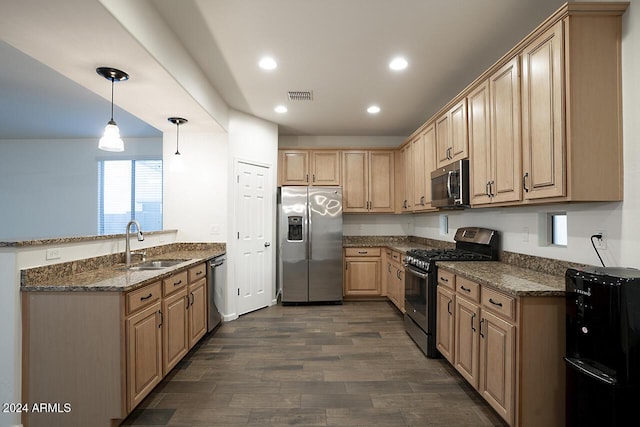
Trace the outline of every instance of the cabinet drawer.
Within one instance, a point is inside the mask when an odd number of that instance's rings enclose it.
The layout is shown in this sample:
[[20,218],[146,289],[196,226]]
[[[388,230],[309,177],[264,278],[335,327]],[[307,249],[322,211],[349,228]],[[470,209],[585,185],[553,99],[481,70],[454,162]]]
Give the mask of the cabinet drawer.
[[456,290],[456,276],[452,273],[446,270],[438,269],[438,275],[437,280],[438,284],[442,285],[451,289],[452,290]]
[[139,289],[126,294],[126,314],[129,315],[160,300],[161,296],[161,289],[160,282],[156,282]]
[[455,282],[456,289],[458,294],[462,295],[471,300],[476,302],[480,302],[480,287],[477,283],[473,282],[461,277],[456,277]]
[[170,295],[172,293],[181,289],[187,285],[187,279],[188,277],[187,270],[183,271],[175,274],[163,280],[163,292],[164,296]]
[[496,313],[509,320],[515,320],[515,298],[499,292],[485,286],[482,291],[482,306]]
[[350,257],[366,256],[379,257],[381,253],[381,248],[345,248],[345,256]]
[[188,279],[189,283],[193,283],[198,280],[204,278],[206,275],[206,265],[207,264],[203,263],[188,269]]

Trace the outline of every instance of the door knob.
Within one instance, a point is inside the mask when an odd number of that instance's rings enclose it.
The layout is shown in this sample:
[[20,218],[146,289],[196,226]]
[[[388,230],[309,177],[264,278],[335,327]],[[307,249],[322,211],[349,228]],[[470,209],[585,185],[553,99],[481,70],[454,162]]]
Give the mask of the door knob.
[[268,247],[272,244],[269,242],[265,242],[264,245],[264,247]]

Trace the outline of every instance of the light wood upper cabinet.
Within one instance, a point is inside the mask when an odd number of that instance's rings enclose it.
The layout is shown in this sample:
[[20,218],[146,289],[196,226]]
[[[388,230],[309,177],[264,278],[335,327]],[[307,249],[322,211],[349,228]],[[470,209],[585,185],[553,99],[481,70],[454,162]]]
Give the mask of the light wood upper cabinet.
[[304,150],[284,149],[279,151],[279,185],[339,186],[341,177],[341,162],[340,151],[336,150]]
[[521,159],[519,58],[515,57],[492,75],[468,96],[469,113],[469,134],[471,165],[470,191],[472,205],[521,200]]
[[343,174],[343,212],[394,212],[394,151],[362,151],[350,150],[342,152]]
[[413,145],[411,142],[402,147],[400,153],[402,160],[403,195],[402,212],[411,212],[413,209],[414,187],[414,178],[413,174],[414,170]]
[[464,97],[445,113],[436,119],[435,123],[437,154],[437,167],[443,167],[455,161],[463,159],[468,157],[468,136],[466,99]]
[[310,163],[311,185],[318,186],[340,186],[341,170],[341,165],[340,152],[335,150],[330,151],[312,151],[311,154]]
[[563,22],[560,21],[525,48],[522,53],[523,69],[522,73],[523,139],[523,187],[526,199],[530,199],[565,196],[565,145],[563,119],[563,33]]
[[309,161],[309,150],[280,150],[279,155],[280,185],[309,185],[309,171],[308,167]]

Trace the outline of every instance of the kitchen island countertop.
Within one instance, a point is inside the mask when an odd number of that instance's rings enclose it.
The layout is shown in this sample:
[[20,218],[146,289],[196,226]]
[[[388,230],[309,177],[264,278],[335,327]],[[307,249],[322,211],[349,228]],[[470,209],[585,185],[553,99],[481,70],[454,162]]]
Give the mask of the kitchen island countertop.
[[174,266],[155,270],[128,270],[123,263],[108,265],[78,273],[69,272],[65,274],[56,274],[52,272],[48,275],[46,268],[38,268],[43,271],[38,274],[31,274],[27,278],[23,269],[20,291],[27,292],[39,291],[68,292],[97,291],[118,292],[130,291],[170,276],[176,272],[199,264],[225,253],[225,248],[211,248],[209,249],[195,249],[177,250],[150,257],[146,260],[151,261],[161,259],[176,259],[184,261]]

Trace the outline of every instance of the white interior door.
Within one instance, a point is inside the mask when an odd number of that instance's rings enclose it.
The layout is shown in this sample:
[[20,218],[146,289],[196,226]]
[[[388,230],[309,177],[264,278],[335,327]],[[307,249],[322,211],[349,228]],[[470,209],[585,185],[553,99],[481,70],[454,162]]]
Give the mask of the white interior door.
[[236,198],[236,220],[238,244],[238,257],[235,264],[235,282],[238,288],[237,313],[241,315],[267,306],[271,303],[273,283],[272,270],[272,240],[273,216],[271,184],[269,167],[246,163],[238,161],[237,167]]

